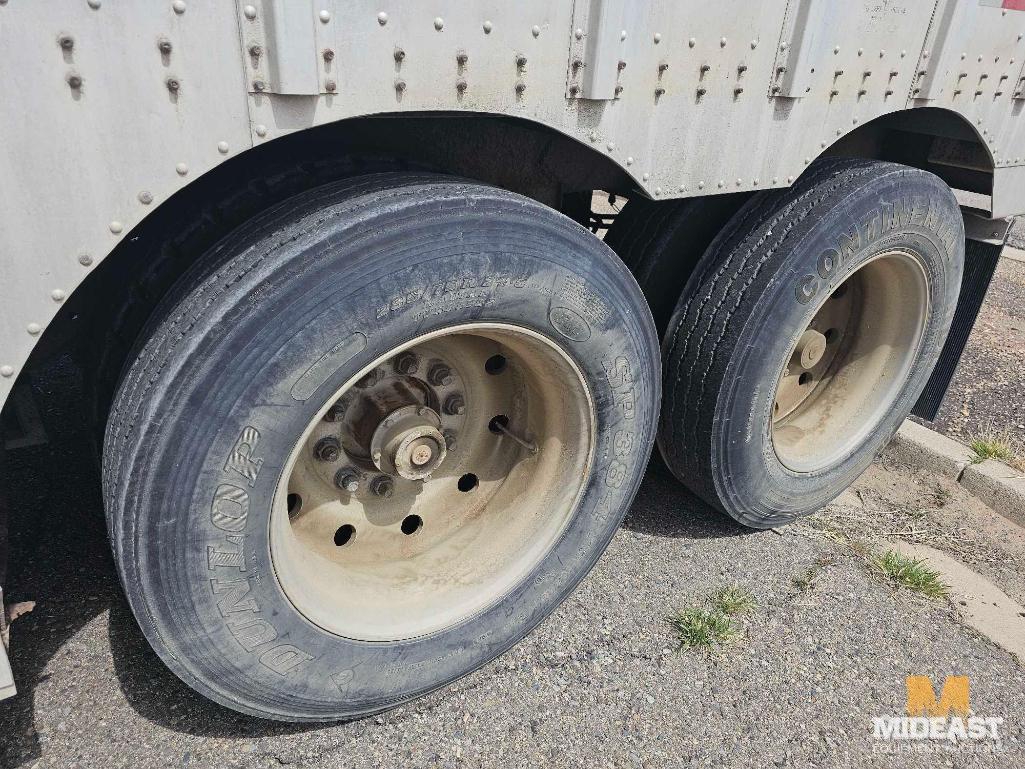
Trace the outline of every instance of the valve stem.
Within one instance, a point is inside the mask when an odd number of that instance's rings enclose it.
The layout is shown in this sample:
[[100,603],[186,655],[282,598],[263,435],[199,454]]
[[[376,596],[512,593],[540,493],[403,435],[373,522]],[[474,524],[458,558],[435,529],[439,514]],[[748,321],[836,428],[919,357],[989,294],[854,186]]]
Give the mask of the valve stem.
[[500,434],[508,437],[532,454],[537,454],[539,450],[537,445],[511,432],[501,419],[494,419],[492,423],[494,430]]

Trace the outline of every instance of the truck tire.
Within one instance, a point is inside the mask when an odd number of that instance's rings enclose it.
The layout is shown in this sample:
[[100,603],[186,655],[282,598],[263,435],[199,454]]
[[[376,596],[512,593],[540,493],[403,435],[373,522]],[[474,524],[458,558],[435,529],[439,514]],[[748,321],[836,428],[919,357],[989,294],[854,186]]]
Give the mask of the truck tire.
[[375,174],[321,187],[282,203],[242,226],[206,254],[161,304],[119,386],[104,443],[104,495],[115,556],[129,603],[146,637],[169,668],[197,691],[229,708],[265,718],[293,721],[335,721],[380,711],[445,685],[507,650],[545,618],[591,569],[619,526],[638,486],[654,440],[660,384],[658,341],[637,283],[611,251],[584,229],[534,201],[487,186],[424,174]]
[[749,196],[748,192],[731,194],[670,201],[653,201],[640,197],[631,198],[615,219],[604,239],[631,270],[638,282],[651,310],[659,337],[663,336],[681,292],[705,250]]
[[814,511],[836,497],[863,472],[909,414],[929,376],[945,340],[958,297],[964,254],[963,221],[956,201],[944,182],[926,172],[885,162],[827,158],[814,164],[791,189],[761,193],[742,208],[709,248],[676,305],[663,346],[665,399],[659,423],[658,446],[672,472],[695,493],[745,526],[772,528]]

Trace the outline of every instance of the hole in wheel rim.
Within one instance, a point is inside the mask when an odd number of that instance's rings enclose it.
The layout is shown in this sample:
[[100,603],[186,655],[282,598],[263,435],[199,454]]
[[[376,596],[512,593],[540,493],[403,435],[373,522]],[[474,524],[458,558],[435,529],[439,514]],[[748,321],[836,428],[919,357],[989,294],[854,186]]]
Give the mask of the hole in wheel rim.
[[474,490],[478,486],[479,480],[476,474],[468,473],[460,477],[457,483],[457,487],[460,492],[466,493]]
[[349,545],[353,540],[357,531],[354,526],[350,524],[344,524],[336,530],[333,539],[335,547],[343,547]]
[[506,369],[507,363],[507,358],[499,353],[488,358],[485,363],[485,371],[491,375],[497,375],[501,373]]
[[404,535],[409,536],[418,532],[423,526],[423,519],[418,515],[413,514],[405,517],[402,521],[400,527],[401,530]]

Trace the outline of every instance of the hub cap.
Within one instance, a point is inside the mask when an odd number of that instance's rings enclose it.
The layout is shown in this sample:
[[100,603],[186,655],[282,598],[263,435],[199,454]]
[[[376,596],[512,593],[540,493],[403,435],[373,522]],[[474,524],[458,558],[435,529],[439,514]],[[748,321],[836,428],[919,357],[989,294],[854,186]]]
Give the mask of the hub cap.
[[894,250],[880,254],[861,265],[825,299],[791,351],[778,380],[773,407],[771,430],[775,452],[783,464],[796,472],[810,472],[833,464],[850,454],[878,425],[900,396],[917,357],[930,308],[927,279],[920,262],[909,253]]
[[533,570],[565,529],[587,480],[594,449],[595,409],[581,373],[567,355],[548,338],[522,328],[500,324],[470,324],[421,337],[377,360],[332,397],[298,443],[281,478],[271,522],[271,547],[276,575],[289,600],[312,622],[341,636],[370,642],[419,637],[459,623],[495,603]]

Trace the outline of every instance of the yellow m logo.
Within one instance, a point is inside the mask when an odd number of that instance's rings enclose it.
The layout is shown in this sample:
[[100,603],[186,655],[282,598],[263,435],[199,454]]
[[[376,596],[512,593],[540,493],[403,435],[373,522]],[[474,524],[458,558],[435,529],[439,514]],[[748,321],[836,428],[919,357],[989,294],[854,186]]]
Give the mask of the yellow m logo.
[[908,676],[906,680],[907,696],[907,714],[912,717],[922,716],[935,717],[947,717],[952,710],[956,716],[967,717],[969,709],[969,678],[965,676],[949,676],[945,679],[938,703],[930,678],[926,676]]

